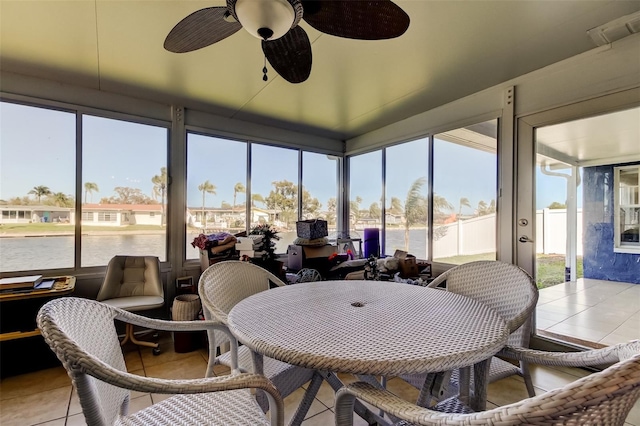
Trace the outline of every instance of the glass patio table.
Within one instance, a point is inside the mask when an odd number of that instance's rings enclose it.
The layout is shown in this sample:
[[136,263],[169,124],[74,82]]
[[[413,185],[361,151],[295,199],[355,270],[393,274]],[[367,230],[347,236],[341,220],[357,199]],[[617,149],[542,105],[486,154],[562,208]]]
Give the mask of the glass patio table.
[[[487,368],[490,358],[506,344],[509,333],[506,323],[495,310],[470,298],[441,290],[390,282],[345,280],[301,283],[272,289],[247,297],[233,307],[228,316],[228,326],[237,339],[253,351],[256,367],[260,369],[263,355],[303,367],[319,370],[335,390],[342,384],[332,373],[351,373],[356,375],[393,376],[426,372],[437,373],[474,365],[478,368]],[[473,409],[482,409],[486,402],[486,386],[481,381],[474,387],[485,391],[475,392],[471,404]],[[477,374],[478,380],[482,381],[485,375]],[[374,420],[368,413],[364,418]]]

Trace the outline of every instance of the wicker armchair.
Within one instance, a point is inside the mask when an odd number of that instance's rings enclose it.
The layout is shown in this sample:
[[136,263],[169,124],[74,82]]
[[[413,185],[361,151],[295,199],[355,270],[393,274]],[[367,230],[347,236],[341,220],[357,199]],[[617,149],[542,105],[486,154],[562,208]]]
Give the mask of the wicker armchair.
[[[176,331],[216,330],[229,333],[223,325],[209,321],[184,321],[176,322],[151,319],[96,301],[69,297],[50,301],[41,308],[37,317],[37,322],[45,340],[63,364],[76,388],[85,419],[88,425],[205,425],[283,425],[283,402],[277,390],[266,377],[254,374],[242,374],[235,370],[233,374],[227,376],[188,380],[167,380],[140,376],[127,373],[123,356],[114,325],[115,319],[140,326],[161,330]],[[150,393],[179,394],[158,403],[128,416],[129,390]],[[249,389],[263,389],[268,396],[271,412],[271,422],[267,419]],[[232,354],[237,355],[237,347],[232,341]]]
[[[446,290],[478,300],[493,308],[506,320],[511,331],[507,344],[516,347],[528,348],[530,335],[532,314],[538,299],[538,290],[532,277],[518,266],[500,261],[476,261],[456,266],[439,276],[427,286],[433,289],[446,282]],[[523,376],[529,396],[534,396],[535,393],[526,361],[520,361],[518,366],[497,357],[492,357],[486,383],[493,382],[512,375]],[[470,383],[474,383],[471,368],[453,372],[445,394],[445,398],[461,391],[468,395]],[[422,390],[417,403],[422,406],[429,406],[430,394],[426,387],[429,382],[427,374],[401,376],[405,381]]]
[[[199,282],[199,293],[202,301],[205,318],[209,320],[217,320],[226,324],[227,315],[236,304],[245,298],[259,292],[268,290],[271,282],[279,287],[285,285],[278,277],[266,270],[249,262],[235,261],[225,261],[211,265],[201,276]],[[267,357],[262,358],[263,364],[254,369],[254,358],[250,350],[245,345],[238,348],[238,364],[241,371],[253,371],[262,373],[272,381],[284,398],[295,391],[308,381],[312,381],[308,387],[304,399],[294,417],[292,424],[298,424],[302,422],[323,380],[321,376],[313,370],[298,367]],[[229,342],[229,336],[218,332],[209,331],[209,362],[207,372],[207,377],[213,373],[213,367],[217,364],[230,366],[232,360],[228,352],[215,357],[218,349]],[[267,406],[267,401],[258,393],[258,401],[266,412]]]
[[513,358],[537,364],[574,367],[601,365],[615,362],[615,364],[598,373],[594,373],[560,388],[508,405],[477,413],[465,414],[449,414],[421,407],[401,399],[383,389],[364,382],[353,383],[337,392],[335,408],[336,426],[349,426],[353,424],[353,405],[356,398],[377,407],[395,418],[403,419],[395,425],[506,425],[575,425],[586,424],[593,425],[622,426],[631,409],[640,396],[640,340],[630,342],[602,349],[569,353],[554,353],[507,347],[504,351]]

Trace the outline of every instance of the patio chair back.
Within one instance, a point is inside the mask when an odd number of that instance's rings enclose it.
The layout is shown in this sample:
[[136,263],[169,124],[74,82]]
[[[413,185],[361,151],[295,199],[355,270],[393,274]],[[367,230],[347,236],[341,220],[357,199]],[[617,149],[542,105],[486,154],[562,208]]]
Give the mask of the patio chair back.
[[516,265],[498,261],[476,261],[457,266],[449,270],[430,283],[429,287],[436,287],[446,280],[446,290],[466,296],[479,301],[495,309],[506,321],[509,329],[514,335],[510,337],[509,343],[515,345],[522,346],[523,333],[528,335],[529,328],[524,324],[530,318],[538,299],[538,289],[532,277],[525,271]]
[[104,364],[115,369],[126,372],[126,368],[114,322],[118,315],[115,309],[105,304],[92,300],[67,297],[50,301],[41,308],[37,317],[38,326],[45,340],[65,367],[77,391],[81,406],[88,424],[95,425],[112,425],[120,413],[125,414],[128,408],[129,390],[106,383],[88,374],[98,368],[104,368]]
[[[267,270],[249,262],[237,261],[222,261],[209,266],[202,274],[199,281],[199,292],[202,302],[204,315],[207,320],[218,320],[226,323],[227,315],[236,304],[247,297],[262,291],[269,290],[271,282],[278,286],[285,286],[284,282]],[[229,341],[228,336],[220,332],[208,331],[210,349],[214,355],[216,349]]]

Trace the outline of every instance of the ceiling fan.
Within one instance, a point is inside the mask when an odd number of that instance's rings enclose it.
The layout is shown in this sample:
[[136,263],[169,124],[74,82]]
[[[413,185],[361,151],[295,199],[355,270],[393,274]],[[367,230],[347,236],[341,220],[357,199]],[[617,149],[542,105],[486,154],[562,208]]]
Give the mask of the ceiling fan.
[[400,36],[407,30],[410,20],[408,15],[398,6],[390,0],[227,0],[227,6],[211,7],[198,10],[181,20],[169,33],[164,42],[164,49],[177,53],[185,53],[209,46],[226,38],[243,28],[262,41],[262,47],[265,57],[263,81],[267,81],[266,59],[278,74],[290,83],[301,83],[309,77],[312,63],[311,44],[305,31],[298,25],[301,19],[317,30],[327,34],[345,38],[372,40],[388,39]]

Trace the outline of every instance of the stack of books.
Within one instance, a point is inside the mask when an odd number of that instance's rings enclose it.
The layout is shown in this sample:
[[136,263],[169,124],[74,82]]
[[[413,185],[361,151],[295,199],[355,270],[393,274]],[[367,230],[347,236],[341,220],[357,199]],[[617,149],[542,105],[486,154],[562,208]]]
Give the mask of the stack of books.
[[247,256],[251,258],[257,257],[261,257],[265,252],[260,250],[262,246],[263,239],[263,235],[248,235],[245,237],[239,237],[235,247],[240,257]]
[[47,290],[51,289],[56,279],[43,279],[43,275],[32,275],[30,276],[22,276],[0,279],[0,292],[18,292],[36,290]]

